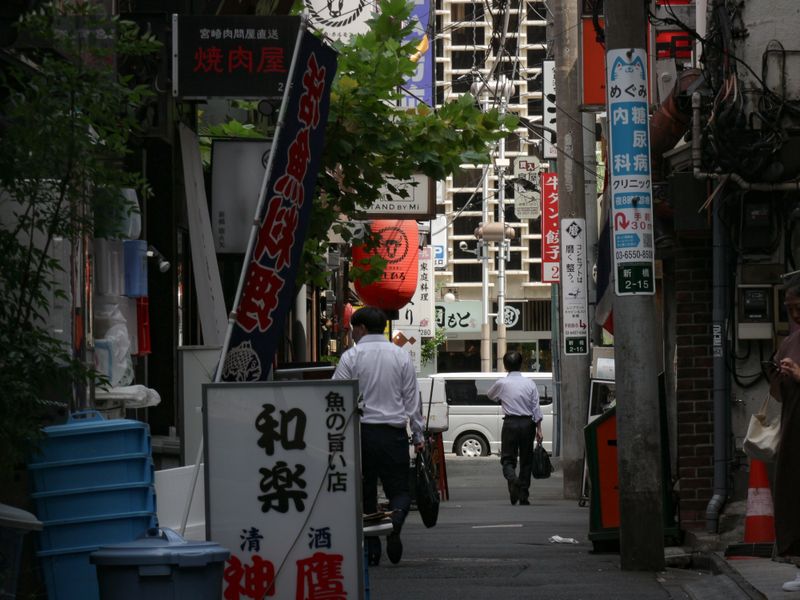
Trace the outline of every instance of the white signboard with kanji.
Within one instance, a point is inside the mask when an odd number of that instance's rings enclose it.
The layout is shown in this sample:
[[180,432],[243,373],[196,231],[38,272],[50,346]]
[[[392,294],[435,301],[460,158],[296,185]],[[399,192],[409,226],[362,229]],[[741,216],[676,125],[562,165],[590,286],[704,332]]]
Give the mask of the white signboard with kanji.
[[419,373],[421,369],[421,350],[422,342],[419,328],[410,327],[394,328],[391,340],[393,343],[409,353],[412,359],[416,372]]
[[542,206],[542,248],[541,252],[542,270],[542,282],[549,283],[560,283],[560,273],[559,210],[557,174],[553,172],[547,172],[541,174]]
[[513,159],[514,199],[514,214],[519,219],[538,219],[541,213],[541,206],[540,202],[541,196],[539,187],[540,183],[540,164],[538,158],[531,156],[518,156]]
[[226,600],[270,597],[285,600],[300,598],[363,598],[363,578],[359,422],[357,414],[357,382],[328,380],[272,383],[220,383],[203,385],[206,501],[206,525],[208,537],[232,552],[224,567],[223,596]]
[[433,249],[429,246],[419,250],[417,287],[411,300],[399,313],[399,318],[394,321],[393,325],[400,329],[414,328],[418,330],[418,336],[433,337],[435,320],[434,315],[434,297],[435,293],[434,282]]
[[608,162],[610,173],[612,241],[617,295],[655,294],[652,200],[648,113],[647,58],[644,49],[611,49],[606,53],[608,102],[608,116],[610,135],[610,156]]
[[575,218],[561,220],[561,237],[562,271],[561,283],[562,299],[562,329],[564,344],[565,355],[577,355],[588,354],[589,341],[588,314],[586,230],[585,220]]
[[483,307],[481,300],[467,300],[461,301],[436,303],[435,311],[436,313],[436,327],[455,333],[480,333],[481,329]]

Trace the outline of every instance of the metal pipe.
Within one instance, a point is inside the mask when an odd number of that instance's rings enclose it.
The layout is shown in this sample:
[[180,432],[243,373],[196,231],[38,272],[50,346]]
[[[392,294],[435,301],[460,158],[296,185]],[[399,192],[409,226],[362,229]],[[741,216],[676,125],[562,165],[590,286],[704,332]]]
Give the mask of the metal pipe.
[[[506,168],[505,147],[505,137],[499,139],[497,163],[497,174],[498,198],[497,221],[503,234],[498,246],[499,251],[498,262],[498,282],[497,305],[497,372],[503,372],[503,365],[502,361],[506,351],[505,301],[506,289],[506,263],[508,251],[508,242],[505,231],[505,172]],[[500,112],[501,116],[505,114],[510,93],[511,84],[502,76],[499,85],[501,95],[500,104]]]
[[[481,372],[492,372],[492,360],[491,329],[489,321],[489,243],[481,237],[478,241],[478,247],[481,264],[482,277],[481,281],[482,285],[481,289],[482,295],[481,352]],[[489,165],[484,165],[482,184],[482,225],[487,225],[489,216],[488,202],[489,190]],[[488,101],[483,103],[484,111],[488,111]]]

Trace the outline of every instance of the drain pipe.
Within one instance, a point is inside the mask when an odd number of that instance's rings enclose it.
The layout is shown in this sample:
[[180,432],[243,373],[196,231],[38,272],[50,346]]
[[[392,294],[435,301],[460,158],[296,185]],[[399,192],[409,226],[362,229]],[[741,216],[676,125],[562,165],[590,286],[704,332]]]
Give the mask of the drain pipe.
[[[728,404],[729,392],[729,382],[726,376],[726,363],[725,322],[728,297],[727,240],[724,227],[719,214],[721,201],[712,203],[712,372],[713,440],[714,469],[713,474],[713,494],[706,508],[706,527],[708,533],[717,533],[719,524],[719,516],[728,496],[728,490],[729,408]],[[751,189],[750,184],[737,175],[704,173],[700,169],[701,159],[700,94],[695,92],[692,96],[693,120],[692,125],[692,143],[691,152],[694,177],[701,179],[724,179],[712,197],[716,195],[727,180],[732,180],[745,189]]]

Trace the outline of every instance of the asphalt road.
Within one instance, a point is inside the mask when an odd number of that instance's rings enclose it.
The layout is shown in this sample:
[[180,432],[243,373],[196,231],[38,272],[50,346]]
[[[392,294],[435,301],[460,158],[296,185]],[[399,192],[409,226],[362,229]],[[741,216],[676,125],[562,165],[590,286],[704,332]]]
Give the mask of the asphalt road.
[[[369,599],[374,600],[487,600],[493,599],[582,600],[600,599],[607,600],[679,599],[691,598],[682,589],[687,580],[710,578],[710,574],[672,569],[660,573],[620,571],[618,554],[594,554],[588,538],[589,508],[580,508],[575,500],[562,500],[562,478],[558,469],[549,479],[533,481],[530,506],[511,506],[497,456],[467,459],[446,455],[450,500],[441,503],[438,524],[427,530],[416,512],[409,514],[403,533],[404,555],[400,564],[392,565],[384,553],[380,565],[369,569]],[[576,539],[578,544],[558,544],[547,541],[552,536]]]

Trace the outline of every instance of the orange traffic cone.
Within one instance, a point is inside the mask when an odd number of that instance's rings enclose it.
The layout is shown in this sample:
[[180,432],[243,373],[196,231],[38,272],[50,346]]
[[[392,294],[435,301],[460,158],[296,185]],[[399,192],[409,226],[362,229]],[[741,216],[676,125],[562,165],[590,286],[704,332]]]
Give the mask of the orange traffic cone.
[[750,467],[744,537],[744,543],[775,543],[775,531],[773,502],[765,465],[761,460],[751,459]]

